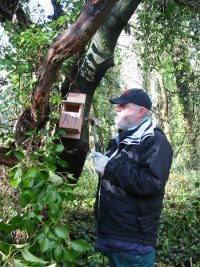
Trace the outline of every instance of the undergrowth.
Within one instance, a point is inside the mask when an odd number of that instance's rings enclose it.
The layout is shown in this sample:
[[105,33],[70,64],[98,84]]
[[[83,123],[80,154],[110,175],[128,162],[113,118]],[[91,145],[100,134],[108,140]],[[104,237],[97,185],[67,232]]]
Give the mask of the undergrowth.
[[[200,184],[199,180],[200,176],[198,172],[191,171],[179,173],[173,171],[169,179],[167,184],[163,210],[160,222],[158,242],[156,252],[156,267],[200,267],[200,242],[199,238],[200,228],[200,224],[199,220],[200,210],[199,202],[200,198]],[[80,251],[79,256],[76,261],[66,266],[75,267],[98,267],[102,266],[103,260],[101,253],[95,251],[93,247],[95,240],[95,223],[93,213],[93,209],[98,179],[88,160],[82,175],[79,179],[78,183],[74,189],[74,196],[72,201],[67,201],[63,203],[64,207],[63,223],[70,224],[70,240],[84,240],[91,245],[87,250]],[[16,192],[11,189],[6,178],[6,174],[2,172],[0,182],[0,194],[1,202],[0,221],[6,221],[11,214],[17,214],[21,208],[18,202]],[[27,235],[27,231],[14,231],[9,235],[4,235],[0,228],[0,235],[1,241],[22,244],[30,240]],[[108,266],[107,260],[104,257],[104,265]],[[55,265],[60,267],[60,264]]]

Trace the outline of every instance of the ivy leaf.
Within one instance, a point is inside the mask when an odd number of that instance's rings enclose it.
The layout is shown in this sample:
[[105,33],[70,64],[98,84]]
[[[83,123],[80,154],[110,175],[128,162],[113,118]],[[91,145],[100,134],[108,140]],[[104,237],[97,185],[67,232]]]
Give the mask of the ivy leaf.
[[32,177],[33,178],[37,176],[37,169],[33,167],[30,167],[27,171],[27,175],[25,176],[30,177]]
[[59,159],[58,161],[57,161],[60,166],[63,167],[68,167],[68,163],[64,160]]
[[55,231],[55,233],[59,238],[66,239],[68,236],[69,232],[67,228],[63,226],[59,226],[57,227],[56,227],[54,231]]
[[78,240],[71,241],[71,245],[74,250],[78,252],[83,252],[89,249],[90,249],[90,245],[84,240],[80,239],[76,239]]
[[26,131],[25,134],[27,136],[31,136],[35,134],[36,132],[36,130],[28,130],[30,131]]
[[46,264],[47,262],[37,257],[32,254],[27,250],[22,250],[21,253],[23,257],[26,261],[28,261],[36,263]]
[[67,260],[72,262],[76,262],[78,253],[76,252],[72,249],[64,249],[64,260]]
[[34,182],[34,178],[30,177],[26,178],[23,182],[23,186],[26,187],[31,188],[33,186]]
[[11,245],[7,243],[0,241],[0,250],[2,254],[8,255],[10,250]]
[[21,177],[18,177],[18,178],[10,182],[10,184],[13,188],[17,189],[15,188],[18,188],[18,186],[21,182]]
[[61,254],[62,250],[60,246],[61,245],[57,245],[54,251],[54,254],[57,259]]
[[64,146],[60,144],[59,144],[55,146],[54,150],[56,153],[60,153],[64,150]]
[[18,160],[23,160],[25,157],[23,153],[24,152],[18,151],[14,151],[13,150],[14,154]]
[[14,244],[14,247],[18,249],[24,248],[28,246],[28,244]]
[[0,222],[0,231],[6,231],[4,232],[8,231],[9,232],[13,230],[13,229],[12,225],[8,224],[7,224]]
[[49,242],[48,238],[46,238],[41,242],[40,247],[40,249],[42,253],[48,250],[49,246]]
[[48,180],[54,184],[57,185],[61,185],[63,183],[63,179],[62,178],[51,171],[49,171],[49,179]]
[[14,259],[13,266],[16,267],[27,267],[29,266],[25,264],[20,262],[21,261],[15,260]]
[[22,176],[22,170],[19,166],[16,170],[15,174],[13,179],[16,179]]

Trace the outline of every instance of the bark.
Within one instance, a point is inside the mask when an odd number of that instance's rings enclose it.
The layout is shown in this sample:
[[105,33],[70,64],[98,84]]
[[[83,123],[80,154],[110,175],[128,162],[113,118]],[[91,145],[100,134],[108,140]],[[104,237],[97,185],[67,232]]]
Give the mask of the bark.
[[196,12],[199,12],[200,10],[200,1],[198,0],[175,0],[177,3],[188,7]]
[[[110,0],[109,5],[104,1],[107,5],[104,11],[102,1],[93,3],[90,2],[90,7],[88,13],[88,2],[75,23],[52,44],[45,60],[39,71],[37,84],[34,88],[32,97],[31,106],[26,109],[18,119],[15,130],[17,144],[22,144],[26,139],[24,132],[31,129],[40,127],[48,117],[48,107],[49,95],[53,85],[58,75],[61,66],[64,60],[80,51],[84,54],[78,56],[76,61],[72,66],[62,87],[62,96],[66,95],[69,91],[87,93],[87,98],[84,118],[88,117],[94,93],[96,88],[108,69],[114,65],[113,54],[119,35],[142,0],[132,1],[134,0],[119,0],[114,7],[106,20],[104,19],[105,15],[114,3]],[[62,138],[62,141],[65,147],[62,158],[68,161],[69,167],[68,171],[74,174],[75,179],[80,176],[87,154],[89,148],[88,139],[88,124],[84,123],[80,140]],[[92,39],[89,49],[86,53],[83,50],[85,43],[89,40],[100,24],[101,26]],[[95,22],[95,16],[97,17]]]
[[[140,3],[142,1],[126,0],[119,0],[116,4],[109,15],[109,17],[101,26],[92,39],[90,46],[85,55],[84,54],[81,60],[80,57],[72,67],[62,87],[62,95],[64,96],[68,93],[69,87],[74,91],[88,94],[87,95],[86,106],[84,116],[86,119],[89,115],[89,114],[93,96],[98,85],[108,69],[114,65],[113,54],[117,41],[121,32],[127,24],[130,18]],[[70,172],[75,173],[75,177],[79,177],[83,167],[88,150],[88,125],[86,121],[82,126],[81,140],[72,140],[62,139],[66,149],[63,153],[62,157],[66,159],[71,167]],[[68,151],[75,151],[74,154],[75,158],[71,156]]]
[[48,113],[49,95],[55,82],[56,81],[63,63],[66,59],[79,52],[91,38],[117,0],[91,0],[86,2],[82,12],[80,14],[74,24],[58,37],[56,41],[52,43],[49,49],[45,60],[38,72],[37,78],[37,82],[33,90],[31,105],[19,117],[15,127],[16,144],[22,144],[26,140],[25,131],[40,127],[43,122],[47,119]]
[[86,53],[82,58],[77,61],[77,63],[73,66],[62,87],[62,96],[64,96],[68,93],[69,87],[74,91],[82,92],[87,94],[86,108],[85,113],[86,118],[89,114],[92,98],[96,88],[107,71],[110,67],[114,66],[113,53],[118,39],[121,32],[124,28],[132,15],[142,0],[134,1],[136,0],[120,0],[115,5],[106,21],[103,23],[92,39],[89,48]]
[[158,84],[159,92],[159,100],[160,108],[158,108],[160,114],[159,118],[161,122],[161,127],[164,131],[167,137],[171,144],[171,131],[169,121],[169,111],[168,107],[169,103],[168,104],[167,90],[166,90],[162,76],[157,72],[156,74],[159,85]]

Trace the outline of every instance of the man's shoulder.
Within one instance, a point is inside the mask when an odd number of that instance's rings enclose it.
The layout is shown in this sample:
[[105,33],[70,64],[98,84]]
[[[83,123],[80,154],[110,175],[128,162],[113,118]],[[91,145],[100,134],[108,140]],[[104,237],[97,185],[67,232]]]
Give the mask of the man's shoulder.
[[154,129],[154,134],[155,138],[157,138],[166,139],[167,141],[167,139],[166,135],[162,129],[159,127],[157,125]]
[[155,143],[156,144],[161,144],[165,145],[166,143],[166,146],[170,146],[171,148],[171,145],[166,135],[160,127],[156,126],[154,129],[154,135],[149,137],[146,141],[153,144]]

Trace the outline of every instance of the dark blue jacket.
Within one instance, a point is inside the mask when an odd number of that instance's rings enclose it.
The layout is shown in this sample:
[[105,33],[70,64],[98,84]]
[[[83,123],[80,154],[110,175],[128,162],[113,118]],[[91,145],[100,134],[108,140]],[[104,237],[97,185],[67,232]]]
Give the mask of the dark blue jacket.
[[[154,135],[146,137],[141,143],[136,143],[130,138],[125,138],[118,144],[116,139],[112,139],[108,147],[107,156],[112,157],[107,163],[103,177],[101,177],[99,184],[95,209],[97,233],[97,238],[106,238],[119,240],[148,245],[155,247],[156,243],[159,219],[161,213],[166,181],[168,177],[172,161],[172,149],[164,133],[158,127],[154,129]],[[113,152],[118,148],[117,154],[113,156]]]

